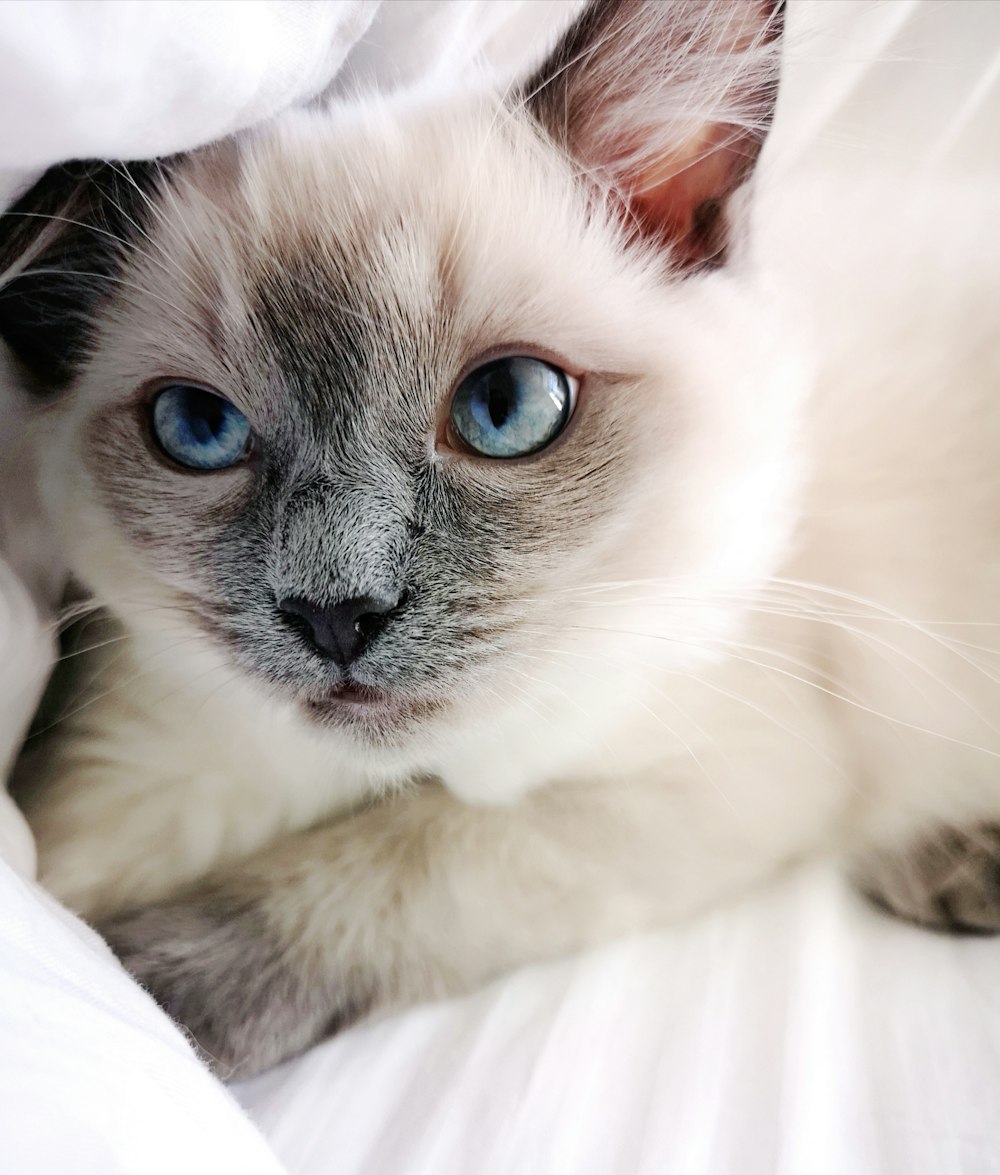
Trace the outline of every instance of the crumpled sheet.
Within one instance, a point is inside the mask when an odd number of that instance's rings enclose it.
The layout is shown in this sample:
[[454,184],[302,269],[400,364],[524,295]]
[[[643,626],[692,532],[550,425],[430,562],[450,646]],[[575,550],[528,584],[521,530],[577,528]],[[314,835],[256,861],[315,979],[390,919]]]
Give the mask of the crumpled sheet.
[[[939,937],[898,924],[864,907],[829,866],[816,866],[696,922],[557,964],[525,970],[477,994],[358,1028],[233,1091],[250,1116],[199,1065],[183,1037],[124,974],[95,936],[14,871],[31,872],[30,842],[0,795],[0,938],[0,1170],[15,1175],[69,1171],[130,1175],[185,1172],[399,1173],[660,1173],[683,1175],[987,1175],[1000,1169],[1000,943]],[[417,0],[380,6],[364,0],[152,3],[8,2],[0,6],[0,200],[12,197],[47,163],[67,155],[141,156],[187,147],[248,124],[332,86],[450,85],[470,69],[509,71],[550,39],[569,6],[535,0],[512,4]],[[972,0],[791,0],[788,66],[761,192],[787,169],[893,167],[904,182],[932,182],[934,174],[996,172],[1000,139],[1000,6]],[[58,553],[46,547],[20,461],[22,413],[8,378],[0,374],[0,767],[6,762],[31,711],[51,655],[48,612],[60,580]]]

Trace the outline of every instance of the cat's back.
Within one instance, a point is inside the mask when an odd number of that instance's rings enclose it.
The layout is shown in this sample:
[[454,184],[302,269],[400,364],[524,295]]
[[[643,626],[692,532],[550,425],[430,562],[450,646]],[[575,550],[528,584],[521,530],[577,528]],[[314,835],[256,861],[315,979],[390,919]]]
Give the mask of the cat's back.
[[765,194],[759,219],[758,255],[787,298],[789,345],[805,349],[816,376],[805,415],[803,445],[808,465],[808,510],[832,525],[839,519],[861,542],[867,530],[880,531],[880,547],[895,515],[904,535],[910,524],[935,535],[934,552],[937,563],[951,546],[969,555],[986,544],[997,563],[995,541],[1000,535],[1000,395],[1000,329],[996,309],[1000,270],[1000,244],[991,224],[1000,200],[1000,184],[985,177],[902,179],[896,174],[851,176],[817,171]]
[[1000,248],[991,226],[1000,186],[981,176],[946,179],[817,175],[798,183],[769,205],[760,238],[806,326],[818,377],[805,417],[806,492],[795,551],[784,571],[802,590],[819,613],[843,695],[842,711],[862,777],[887,798],[886,822],[954,817],[996,808],[1000,718],[1000,334],[996,311]]

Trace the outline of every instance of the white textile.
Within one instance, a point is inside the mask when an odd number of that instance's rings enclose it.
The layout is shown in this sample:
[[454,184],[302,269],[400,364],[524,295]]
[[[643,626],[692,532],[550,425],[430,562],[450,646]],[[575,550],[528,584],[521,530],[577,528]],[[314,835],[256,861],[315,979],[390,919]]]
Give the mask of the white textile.
[[282,1167],[224,1089],[199,1063],[182,1035],[118,965],[101,939],[37,888],[0,863],[0,1170],[9,1175],[192,1175],[203,1172],[280,1175]]

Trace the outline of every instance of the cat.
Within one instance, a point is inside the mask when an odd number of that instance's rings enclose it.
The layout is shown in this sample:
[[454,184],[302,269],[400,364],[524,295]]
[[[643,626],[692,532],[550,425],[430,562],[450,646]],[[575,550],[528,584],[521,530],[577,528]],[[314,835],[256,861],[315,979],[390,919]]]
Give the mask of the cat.
[[887,203],[855,177],[769,191],[754,167],[775,107],[784,11],[775,0],[590,4],[537,72],[509,93],[346,100],[291,113],[234,139],[158,163],[77,163],[53,169],[2,221],[1,331],[35,400],[39,480],[74,576],[102,609],[78,637],[71,698],[24,751],[14,782],[37,839],[42,883],[92,923],[225,1078],[250,1075],[365,1017],[474,987],[507,970],[692,915],[808,857],[839,854],[872,898],[927,926],[997,930],[999,691],[983,642],[1000,618],[997,353],[987,294],[991,265],[968,266],[979,215],[969,192],[947,238],[922,236],[927,210]]

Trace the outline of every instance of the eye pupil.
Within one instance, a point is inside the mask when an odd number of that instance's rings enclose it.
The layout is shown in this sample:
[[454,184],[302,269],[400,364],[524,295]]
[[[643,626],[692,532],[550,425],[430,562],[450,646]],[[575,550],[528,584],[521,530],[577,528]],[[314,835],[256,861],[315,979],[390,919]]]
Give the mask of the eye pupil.
[[213,392],[196,386],[179,384],[162,389],[154,402],[152,423],[154,435],[163,451],[176,462],[184,467],[208,471],[224,469],[237,463],[247,454],[251,428],[245,416],[227,400]]
[[194,417],[193,421],[200,440],[207,442],[218,435],[224,417],[222,407],[223,402],[216,397],[205,397],[198,405],[199,416]]
[[568,376],[555,366],[532,357],[514,356],[493,361],[470,373],[459,386],[452,401],[451,422],[455,433],[472,450],[486,457],[505,458],[525,456],[543,449],[556,438],[568,422],[572,409],[572,385]]
[[488,397],[487,407],[489,415],[494,427],[501,428],[507,420],[511,410],[512,400],[509,384],[509,380],[504,380],[498,375],[491,382]]

